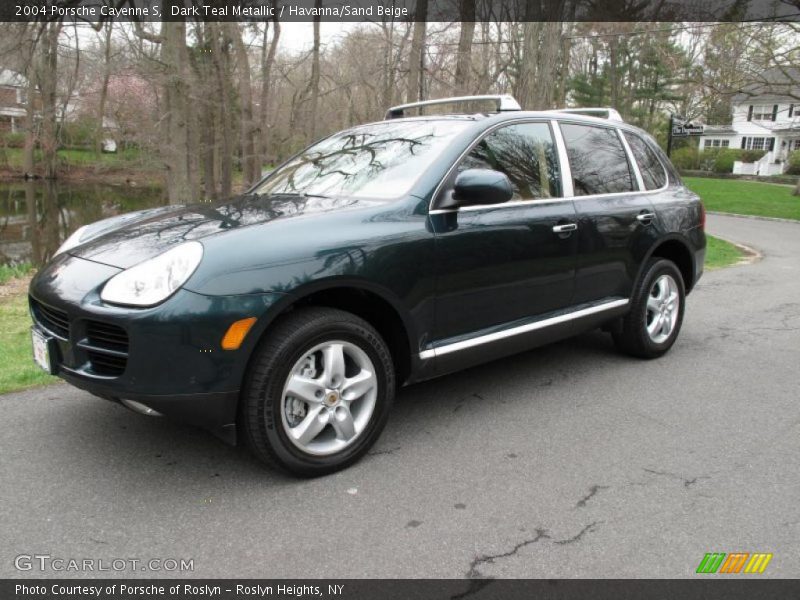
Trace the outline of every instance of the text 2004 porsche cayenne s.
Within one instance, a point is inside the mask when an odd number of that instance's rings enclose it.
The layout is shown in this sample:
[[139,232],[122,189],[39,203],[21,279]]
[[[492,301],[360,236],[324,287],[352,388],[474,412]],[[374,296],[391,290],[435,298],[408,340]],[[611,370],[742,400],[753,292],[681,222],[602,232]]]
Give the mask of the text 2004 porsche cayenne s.
[[671,348],[681,327],[685,297],[702,273],[705,249],[704,210],[698,198],[684,187],[667,158],[645,133],[620,121],[560,111],[524,112],[508,97],[498,97],[497,112],[406,117],[402,106],[391,110],[387,120],[346,130],[318,142],[284,163],[241,197],[223,203],[154,209],[102,221],[77,230],[30,284],[35,360],[69,383],[142,412],[170,416],[205,427],[229,442],[245,441],[258,457],[300,475],[325,474],[354,462],[375,442],[386,422],[396,388],[599,327],[608,329],[622,350],[637,357],[656,358]]

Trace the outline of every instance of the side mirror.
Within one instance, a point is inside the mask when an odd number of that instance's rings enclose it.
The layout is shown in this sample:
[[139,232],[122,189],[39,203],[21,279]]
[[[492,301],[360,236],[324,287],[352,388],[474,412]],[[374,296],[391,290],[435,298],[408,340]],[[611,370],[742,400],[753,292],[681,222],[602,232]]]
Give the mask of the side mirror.
[[452,196],[452,205],[457,206],[464,206],[486,204],[497,204],[507,202],[513,198],[513,189],[509,179],[505,174],[498,171],[486,169],[467,169],[458,174],[455,181]]

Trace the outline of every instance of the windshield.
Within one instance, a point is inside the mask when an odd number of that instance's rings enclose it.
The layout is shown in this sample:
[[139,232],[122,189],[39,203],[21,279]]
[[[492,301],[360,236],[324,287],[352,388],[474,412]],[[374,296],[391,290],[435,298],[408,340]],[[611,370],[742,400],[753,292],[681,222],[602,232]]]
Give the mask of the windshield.
[[271,174],[254,191],[259,194],[298,194],[328,196],[349,196],[379,198],[393,198],[407,193],[422,173],[443,150],[455,135],[467,126],[467,121],[440,121],[415,120],[411,121],[391,121],[359,127],[336,134],[307,149]]

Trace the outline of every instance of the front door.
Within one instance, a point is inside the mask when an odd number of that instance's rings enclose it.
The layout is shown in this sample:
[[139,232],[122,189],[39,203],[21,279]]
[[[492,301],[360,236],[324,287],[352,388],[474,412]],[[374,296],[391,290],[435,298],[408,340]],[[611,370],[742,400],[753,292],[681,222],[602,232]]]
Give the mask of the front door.
[[[436,237],[437,289],[436,321],[433,346],[443,347],[478,338],[482,340],[536,317],[568,306],[574,293],[575,260],[577,243],[575,210],[572,200],[563,198],[558,155],[549,122],[525,122],[506,125],[490,132],[463,158],[455,171],[477,168],[498,170],[508,176],[514,189],[514,198],[505,204],[471,206],[453,210],[433,211],[431,221]],[[477,352],[492,348],[490,344]]]

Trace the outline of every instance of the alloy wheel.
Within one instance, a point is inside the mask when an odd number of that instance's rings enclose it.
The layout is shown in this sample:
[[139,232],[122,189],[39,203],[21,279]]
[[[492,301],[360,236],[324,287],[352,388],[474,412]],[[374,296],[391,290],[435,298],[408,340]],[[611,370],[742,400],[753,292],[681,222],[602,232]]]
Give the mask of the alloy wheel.
[[678,284],[670,274],[663,274],[654,281],[649,294],[646,305],[646,327],[648,335],[654,343],[661,344],[669,338],[675,328],[679,317],[680,299]]
[[338,339],[318,344],[302,356],[291,369],[284,386],[281,402],[281,418],[284,430],[291,443],[303,452],[318,456],[324,456],[337,453],[351,445],[365,430],[375,409],[378,389],[378,381],[373,363],[365,352],[355,344]]

